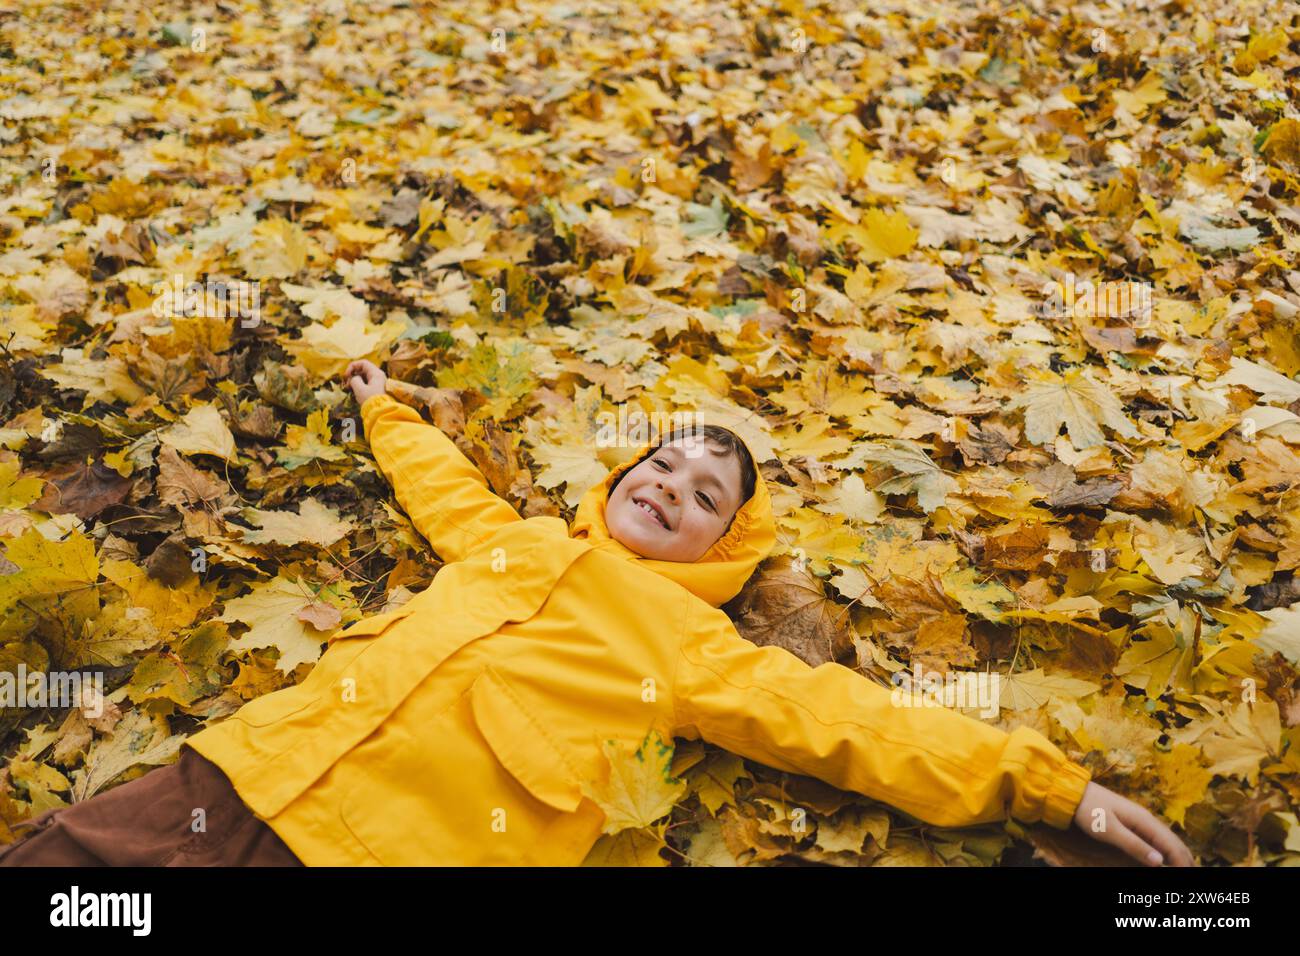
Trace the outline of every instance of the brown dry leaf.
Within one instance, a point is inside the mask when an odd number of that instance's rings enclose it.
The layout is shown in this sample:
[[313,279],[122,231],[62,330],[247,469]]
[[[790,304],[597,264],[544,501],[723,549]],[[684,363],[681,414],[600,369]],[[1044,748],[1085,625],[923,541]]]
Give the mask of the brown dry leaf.
[[1044,494],[1045,499],[1050,507],[1059,509],[1090,508],[1105,505],[1111,501],[1123,486],[1123,482],[1097,478],[1078,483],[1075,471],[1060,461],[1037,473],[1029,475],[1029,481]]
[[813,667],[831,661],[842,662],[853,655],[852,628],[844,608],[827,598],[820,581],[800,565],[797,559],[788,557],[767,561],[748,586],[727,608],[741,634],[760,646],[771,645],[782,647]]
[[969,429],[963,439],[958,442],[958,447],[968,461],[989,464],[999,464],[1016,450],[1018,435],[1014,429],[991,422],[982,427],[977,426]]
[[1039,524],[1028,524],[1010,528],[1004,533],[985,537],[983,551],[986,563],[995,568],[1018,571],[1033,571],[1042,565],[1049,551],[1050,536],[1046,526]]
[[941,579],[927,572],[921,579],[914,579],[894,576],[877,586],[876,595],[885,612],[873,615],[873,624],[892,646],[907,649],[926,667],[943,671],[952,666],[966,666],[977,662],[976,652],[969,642],[965,616],[959,603],[947,594]]
[[325,632],[331,631],[338,627],[341,621],[341,611],[335,606],[322,602],[313,602],[300,609],[297,613],[297,619],[310,625],[317,630]]
[[1131,867],[1134,862],[1130,856],[1118,848],[1098,841],[1076,828],[1064,831],[1040,823],[1028,829],[1026,837],[1035,850],[1035,858],[1043,860],[1052,866],[1079,867]]
[[184,509],[206,505],[216,508],[228,503],[230,499],[228,484],[182,458],[174,448],[165,447],[160,450],[158,457],[159,473],[157,484],[158,494],[162,503]]
[[94,462],[87,460],[62,466],[43,475],[46,480],[42,496],[30,506],[34,510],[54,514],[73,513],[84,520],[94,518],[106,509],[124,502],[131,491],[133,481],[122,476],[99,460]]

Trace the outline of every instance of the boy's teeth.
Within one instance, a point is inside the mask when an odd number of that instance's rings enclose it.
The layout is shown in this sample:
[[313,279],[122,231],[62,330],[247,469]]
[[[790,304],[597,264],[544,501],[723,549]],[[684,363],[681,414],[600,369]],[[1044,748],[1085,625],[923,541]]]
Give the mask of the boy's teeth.
[[638,502],[639,506],[657,520],[662,526],[667,527],[652,506],[645,502]]

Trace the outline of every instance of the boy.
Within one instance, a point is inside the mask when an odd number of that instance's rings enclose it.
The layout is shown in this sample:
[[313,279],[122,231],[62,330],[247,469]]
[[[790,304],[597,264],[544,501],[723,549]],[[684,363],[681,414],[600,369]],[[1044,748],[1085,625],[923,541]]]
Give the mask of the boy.
[[[583,496],[571,529],[556,517],[523,518],[489,491],[482,476],[445,435],[385,393],[386,377],[370,362],[357,362],[344,373],[359,403],[373,452],[412,522],[447,562],[428,589],[397,610],[364,620],[337,635],[304,682],[255,700],[187,740],[179,763],[76,806],[37,817],[38,835],[0,855],[0,864],[138,860],[142,852],[174,865],[187,863],[190,815],[174,812],[118,835],[123,852],[84,837],[108,818],[96,801],[140,802],[174,783],[161,775],[200,771],[226,813],[215,862],[300,862],[310,865],[573,865],[581,862],[602,831],[604,816],[584,786],[603,772],[603,741],[636,746],[651,729],[667,737],[703,738],[780,770],[804,774],[886,801],[925,821],[953,827],[1015,816],[1065,829],[1071,822],[1149,865],[1192,863],[1187,847],[1148,811],[1096,784],[1042,735],[1024,726],[1009,734],[947,709],[892,707],[891,693],[839,664],[811,668],[786,651],[742,640],[718,607],[736,595],[776,540],[767,490],[744,443],[725,429],[709,429],[703,442],[674,438],[644,450]],[[1091,827],[1099,810],[1105,829]]]

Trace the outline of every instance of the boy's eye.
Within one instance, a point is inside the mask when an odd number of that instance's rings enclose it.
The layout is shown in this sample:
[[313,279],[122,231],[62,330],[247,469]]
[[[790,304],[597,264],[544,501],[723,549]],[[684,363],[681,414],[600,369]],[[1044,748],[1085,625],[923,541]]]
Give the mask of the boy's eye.
[[705,503],[707,507],[711,510],[717,511],[712,502],[705,494],[701,492],[699,496]]

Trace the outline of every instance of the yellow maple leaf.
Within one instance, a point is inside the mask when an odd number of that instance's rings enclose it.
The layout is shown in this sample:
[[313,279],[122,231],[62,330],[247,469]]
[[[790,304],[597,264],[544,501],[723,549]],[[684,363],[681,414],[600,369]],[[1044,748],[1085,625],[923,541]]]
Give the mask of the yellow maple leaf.
[[1293,664],[1300,664],[1300,603],[1295,603],[1287,607],[1279,607],[1262,612],[1262,616],[1267,619],[1268,623],[1254,640],[1255,645],[1266,652],[1279,652]]
[[1066,701],[1075,702],[1101,689],[1100,684],[1071,677],[1061,674],[1047,674],[1041,667],[1032,670],[999,676],[999,706],[1014,711],[1035,710],[1052,701]]
[[1167,94],[1163,87],[1160,73],[1151,69],[1132,90],[1113,90],[1112,94],[1117,105],[1135,118],[1139,118],[1145,114],[1149,107],[1167,100]]
[[242,511],[243,517],[258,526],[257,530],[242,530],[242,540],[251,544],[274,543],[284,545],[312,544],[324,547],[330,546],[352,530],[351,520],[340,519],[338,511],[309,497],[301,502],[297,513],[287,510],[279,511],[248,508]]
[[114,355],[102,360],[91,361],[85,354],[83,348],[68,348],[60,350],[61,363],[46,366],[39,371],[42,376],[55,382],[61,388],[81,390],[86,392],[82,405],[88,406],[97,401],[112,402],[121,400],[132,404],[143,398],[146,393],[132,378],[124,361]]
[[211,604],[215,596],[215,585],[204,585],[196,575],[178,586],[168,586],[150,577],[145,570],[129,561],[110,559],[102,562],[102,575],[126,592],[132,606],[147,610],[159,632],[173,634],[191,625],[199,613]]
[[44,350],[46,340],[54,330],[54,326],[51,322],[38,320],[36,307],[31,304],[13,305],[0,311],[0,340],[5,341],[8,349],[13,353]]
[[828,515],[839,515],[853,521],[872,523],[878,520],[885,511],[885,502],[877,493],[867,490],[861,476],[857,474],[848,474],[839,481],[821,503],[814,505],[814,509]]
[[240,262],[246,274],[255,279],[284,279],[294,277],[306,266],[311,243],[307,234],[299,224],[277,217],[259,221],[254,230],[255,242],[240,252]]
[[27,596],[58,596],[67,592],[92,588],[99,577],[99,567],[93,540],[75,531],[64,541],[51,540],[35,528],[26,531],[18,538],[5,541],[5,558],[19,568],[19,573],[0,575],[0,611]]
[[721,822],[714,817],[705,817],[698,825],[696,832],[689,837],[685,847],[686,861],[688,866],[736,867],[739,863],[728,847]]
[[852,445],[852,439],[836,428],[826,415],[806,414],[800,420],[797,427],[793,425],[774,432],[774,437],[780,444],[786,458],[810,458],[818,460],[838,457],[846,453]]
[[888,212],[873,207],[865,213],[860,224],[845,231],[846,235],[858,243],[861,248],[859,255],[862,260],[871,263],[878,262],[905,255],[915,247],[920,233],[911,224],[906,214],[900,211]]
[[[319,380],[340,375],[352,360],[377,358],[380,351],[393,343],[406,328],[407,322],[398,318],[393,318],[376,327],[363,316],[350,311],[327,326],[320,321],[304,328],[299,339],[283,342],[284,349]],[[330,310],[334,309],[344,292],[338,289],[336,293],[324,293],[317,303],[330,302]]]
[[651,730],[635,749],[607,740],[600,743],[607,762],[607,774],[592,782],[583,781],[582,790],[606,813],[602,833],[612,835],[625,830],[646,828],[667,815],[687,793],[686,781],[671,776],[673,745],[671,741],[666,742],[657,731]]
[[805,560],[809,570],[816,574],[826,574],[832,563],[839,567],[848,567],[868,558],[864,552],[861,534],[838,515],[824,514],[810,508],[799,507],[778,521],[779,528],[788,533],[784,536],[793,544],[791,551],[797,559]]
[[580,865],[586,867],[662,867],[670,865],[659,851],[666,846],[662,834],[652,829],[628,829],[614,835],[603,834],[596,842]]
[[797,386],[790,385],[771,397],[794,415],[818,413],[837,418],[847,418],[864,413],[873,402],[872,395],[864,386],[862,377],[840,374],[832,361],[815,366],[805,367]]
[[1153,774],[1156,781],[1155,788],[1164,800],[1163,814],[1168,820],[1185,828],[1185,811],[1191,806],[1201,802],[1214,775],[1201,761],[1199,749],[1185,744],[1175,744],[1168,753],[1156,752],[1152,766]]
[[1162,583],[1171,585],[1189,577],[1200,577],[1207,574],[1212,565],[1205,553],[1203,539],[1198,535],[1181,528],[1171,528],[1156,521],[1149,522],[1134,518],[1136,532],[1134,539],[1136,550]]
[[23,508],[38,498],[45,483],[43,479],[35,477],[19,477],[21,470],[21,463],[18,458],[7,461],[0,461],[0,509]]
[[274,647],[281,653],[276,668],[286,674],[302,663],[314,663],[320,658],[322,645],[333,631],[322,632],[310,627],[298,617],[299,612],[319,599],[317,594],[304,582],[281,575],[271,581],[255,586],[249,594],[226,602],[225,610],[218,620],[249,625],[249,631],[229,644],[230,650],[237,651]]
[[587,490],[603,480],[609,471],[596,457],[590,446],[583,444],[556,444],[540,438],[532,442],[529,454],[542,467],[535,480],[541,488],[549,489],[564,485],[564,499],[569,506],[576,507]]
[[677,105],[651,78],[640,76],[621,87],[619,103],[627,112],[630,120],[638,124],[640,128],[649,128],[654,125],[653,110],[675,110]]
[[[74,530],[63,540],[52,540],[36,527],[18,525],[24,529],[20,537],[4,540],[5,559],[20,568],[17,573],[0,574],[0,647],[7,640],[25,639],[41,626],[49,627],[54,642],[49,649],[59,666],[78,666],[78,638],[88,623],[95,620],[101,610],[97,584],[99,567],[93,540]],[[51,533],[59,533],[53,521],[40,526]]]
[[1186,691],[1191,689],[1192,674],[1197,662],[1196,646],[1190,619],[1183,617],[1177,630],[1160,618],[1147,623],[1138,632],[1143,639],[1131,641],[1114,669],[1115,675],[1129,685],[1143,689],[1149,698],[1157,698],[1169,690]]
[[175,423],[162,433],[159,441],[185,455],[209,454],[230,461],[236,461],[237,451],[233,435],[215,405],[206,404],[193,407],[180,421]]
[[353,222],[344,222],[334,226],[334,233],[345,243],[355,245],[372,245],[382,241],[390,235],[390,230]]
[[136,709],[126,714],[107,737],[96,741],[86,755],[84,766],[73,773],[72,796],[74,803],[87,800],[126,771],[141,764],[157,765],[171,762],[185,739],[183,734],[171,735],[165,717]]
[[856,468],[868,463],[883,465],[894,471],[895,475],[876,484],[874,489],[877,494],[896,495],[916,494],[918,504],[927,514],[944,505],[947,495],[958,491],[958,483],[942,471],[919,444],[909,441],[892,439],[858,445],[846,459],[837,463],[837,467]]
[[1156,742],[1163,731],[1160,725],[1149,717],[1125,705],[1126,698],[1121,695],[1101,697],[1094,701],[1092,712],[1084,715],[1080,727],[1073,731],[1075,737],[1085,746],[1104,750],[1106,762],[1117,767],[1121,773],[1132,772],[1149,761]]
[[286,429],[285,445],[275,450],[277,458],[284,467],[292,471],[316,459],[329,462],[342,461],[348,457],[346,450],[333,444],[328,421],[328,409],[322,408],[308,415],[306,426],[288,425]]
[[1105,437],[1100,425],[1105,425],[1124,437],[1135,438],[1139,433],[1124,414],[1122,405],[1106,386],[1085,369],[1074,369],[1061,376],[1051,372],[1043,372],[1026,387],[1024,394],[1010,403],[1010,409],[1024,409],[1025,436],[1033,443],[1042,445],[1054,442],[1063,424],[1074,447],[1080,450],[1102,444]]
[[1196,699],[1206,708],[1208,716],[1194,720],[1184,727],[1168,730],[1169,736],[1175,742],[1198,746],[1209,763],[1209,773],[1243,778],[1252,785],[1256,784],[1261,762],[1278,757],[1281,752],[1281,725],[1278,704],[1265,698],[1254,702],[1241,702],[1234,706],[1200,695]]
[[280,287],[287,297],[296,302],[303,303],[301,311],[305,316],[320,321],[328,314],[364,322],[369,321],[369,305],[363,300],[353,295],[346,289],[330,285],[313,287],[301,286],[290,283],[281,283]]
[[66,664],[73,667],[90,666],[117,666],[127,663],[140,651],[154,647],[163,637],[147,608],[134,606],[127,601],[114,600],[108,602],[93,615],[83,621],[80,635],[65,647]]

